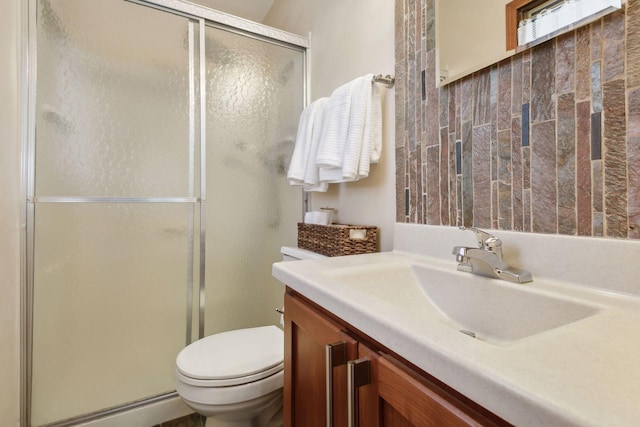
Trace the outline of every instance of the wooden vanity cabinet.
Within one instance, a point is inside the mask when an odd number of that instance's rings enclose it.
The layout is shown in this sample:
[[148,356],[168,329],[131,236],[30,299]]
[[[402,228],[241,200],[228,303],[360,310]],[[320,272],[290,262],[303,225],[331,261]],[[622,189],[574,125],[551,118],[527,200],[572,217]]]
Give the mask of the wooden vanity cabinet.
[[[352,427],[507,426],[506,422],[427,374],[414,367],[331,314],[288,288],[285,297],[285,354],[284,417],[285,427],[349,426],[349,417],[353,418]],[[348,370],[361,365],[364,370],[357,368],[352,372],[367,372],[363,377],[355,380],[355,384],[361,383],[353,393],[353,414],[349,414]],[[330,370],[327,365],[327,345],[344,342],[346,361],[338,357]],[[326,405],[329,396],[332,402],[333,424],[327,424]],[[332,393],[327,393],[327,371],[332,380]]]
[[[347,334],[341,326],[320,313],[287,292],[285,296],[285,317],[284,426],[323,427],[330,425],[337,427],[347,427],[347,392],[346,361],[357,358],[357,341]],[[335,361],[329,369],[327,365],[327,353],[334,347],[344,349],[344,357],[334,357]],[[332,409],[332,415],[327,414],[328,398]],[[327,393],[327,383],[332,382],[331,392]],[[327,424],[327,416],[332,418],[334,424]]]

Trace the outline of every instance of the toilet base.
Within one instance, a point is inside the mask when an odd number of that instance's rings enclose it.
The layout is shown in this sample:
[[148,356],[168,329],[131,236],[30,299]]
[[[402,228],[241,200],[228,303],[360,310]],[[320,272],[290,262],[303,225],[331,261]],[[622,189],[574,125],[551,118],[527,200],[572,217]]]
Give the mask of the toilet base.
[[230,405],[200,405],[196,403],[185,400],[185,403],[199,413],[207,417],[205,427],[282,427],[283,423],[282,418],[283,396],[282,389],[279,389],[253,400]]

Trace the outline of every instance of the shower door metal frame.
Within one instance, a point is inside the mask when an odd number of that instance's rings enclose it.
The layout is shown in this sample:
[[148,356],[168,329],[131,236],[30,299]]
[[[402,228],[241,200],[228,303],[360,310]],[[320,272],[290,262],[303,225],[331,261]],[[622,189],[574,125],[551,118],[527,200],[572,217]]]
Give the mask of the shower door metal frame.
[[[199,54],[200,102],[200,196],[195,195],[194,159],[195,117],[194,70],[190,70],[189,141],[190,146],[189,185],[189,197],[35,197],[35,184],[36,72],[37,68],[36,57],[37,48],[36,27],[37,0],[29,0],[22,3],[21,12],[21,94],[20,122],[21,134],[21,190],[22,194],[21,213],[22,230],[21,237],[21,356],[20,427],[31,427],[30,413],[32,372],[33,340],[34,247],[35,243],[35,203],[186,203],[200,209],[200,225],[191,230],[200,233],[198,288],[199,298],[198,337],[204,337],[206,202],[206,104],[205,25],[302,52],[303,57],[303,71],[302,106],[307,107],[309,98],[309,39],[261,24],[181,0],[123,0],[187,18],[194,22],[189,22],[190,68],[193,63],[191,54]],[[177,393],[172,391],[133,402],[55,423],[49,426],[66,427],[98,419],[176,397]],[[193,302],[187,304],[186,344],[191,343]],[[199,52],[195,53],[193,47],[194,25],[199,27]],[[187,301],[193,301],[193,274],[188,280]],[[191,235],[190,265],[194,265],[194,236]],[[308,199],[304,194],[302,212],[306,210]],[[191,214],[191,220],[195,219],[195,209]]]

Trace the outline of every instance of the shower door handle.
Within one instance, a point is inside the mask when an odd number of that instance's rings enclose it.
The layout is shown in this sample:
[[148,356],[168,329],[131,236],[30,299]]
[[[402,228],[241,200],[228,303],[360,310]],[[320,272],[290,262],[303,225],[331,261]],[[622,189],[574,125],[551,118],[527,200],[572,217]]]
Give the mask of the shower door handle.
[[326,377],[326,427],[333,427],[333,368],[345,364],[347,361],[347,344],[344,340],[338,342],[326,345],[325,371]]

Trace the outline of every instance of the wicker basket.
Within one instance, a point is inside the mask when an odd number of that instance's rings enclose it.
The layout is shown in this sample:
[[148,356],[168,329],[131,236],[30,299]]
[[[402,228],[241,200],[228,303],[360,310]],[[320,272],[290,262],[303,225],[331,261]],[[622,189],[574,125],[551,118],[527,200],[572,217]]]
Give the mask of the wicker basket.
[[325,225],[298,223],[298,247],[305,249],[331,257],[338,256],[361,254],[377,252],[377,227],[373,226],[345,225],[341,224]]

